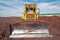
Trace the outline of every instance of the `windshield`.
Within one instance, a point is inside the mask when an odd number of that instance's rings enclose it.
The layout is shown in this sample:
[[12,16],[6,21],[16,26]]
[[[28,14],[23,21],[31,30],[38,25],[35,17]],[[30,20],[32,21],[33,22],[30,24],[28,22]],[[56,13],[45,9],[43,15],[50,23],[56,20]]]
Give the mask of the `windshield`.
[[35,8],[26,8],[27,12],[35,12]]

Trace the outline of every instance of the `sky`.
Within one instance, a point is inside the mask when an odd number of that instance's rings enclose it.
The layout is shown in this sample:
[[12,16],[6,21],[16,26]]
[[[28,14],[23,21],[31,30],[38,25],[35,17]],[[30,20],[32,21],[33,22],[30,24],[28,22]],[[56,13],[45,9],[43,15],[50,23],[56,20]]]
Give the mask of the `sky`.
[[40,13],[42,14],[45,13],[43,14],[48,13],[46,14],[51,13],[60,13],[60,0],[0,0],[0,17],[4,17],[17,16],[22,16],[24,11],[24,5],[27,4],[36,4],[38,6],[36,7],[40,9]]

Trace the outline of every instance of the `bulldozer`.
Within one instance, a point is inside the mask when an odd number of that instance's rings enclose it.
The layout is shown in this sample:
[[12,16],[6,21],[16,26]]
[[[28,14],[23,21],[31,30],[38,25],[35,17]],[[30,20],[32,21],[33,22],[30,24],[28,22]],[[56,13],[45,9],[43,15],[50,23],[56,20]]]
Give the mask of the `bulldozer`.
[[[36,9],[38,9],[35,4],[25,4],[25,7],[23,15],[21,20],[19,20],[13,23],[12,27],[12,31],[10,37],[11,38],[24,38],[37,37],[51,37],[53,36],[49,34],[48,23],[49,22],[39,19],[39,15],[37,14],[39,14],[39,10]],[[23,19],[23,20],[22,21],[22,19]]]
[[22,19],[29,20],[34,20],[38,19],[38,14],[37,9],[35,4],[25,4],[24,15],[23,14]]

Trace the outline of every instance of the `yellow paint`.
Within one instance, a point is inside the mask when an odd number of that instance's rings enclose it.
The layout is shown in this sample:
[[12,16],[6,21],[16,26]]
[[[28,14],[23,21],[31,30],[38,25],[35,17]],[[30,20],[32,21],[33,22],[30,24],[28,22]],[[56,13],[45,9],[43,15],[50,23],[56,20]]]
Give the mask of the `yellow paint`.
[[[36,9],[37,9],[35,4],[25,4],[24,16],[23,14],[22,19],[29,20],[34,20],[38,19],[38,13]],[[34,11],[34,9],[35,9],[35,10]]]

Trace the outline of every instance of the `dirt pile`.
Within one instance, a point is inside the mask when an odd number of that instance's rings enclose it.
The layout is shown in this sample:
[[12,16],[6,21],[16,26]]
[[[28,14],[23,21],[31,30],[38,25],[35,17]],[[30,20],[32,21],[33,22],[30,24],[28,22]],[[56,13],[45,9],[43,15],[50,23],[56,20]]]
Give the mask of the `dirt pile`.
[[[9,40],[8,36],[10,35],[10,32],[11,30],[10,30],[10,25],[13,24],[13,22],[16,22],[17,20],[22,20],[20,17],[0,17],[0,40],[3,40],[4,37],[4,40]],[[51,38],[52,40],[57,40],[57,39],[60,40],[59,37],[60,37],[60,17],[57,16],[51,16],[51,17],[43,16],[43,17],[39,17],[39,20],[45,20],[49,22],[49,30],[51,35],[52,34],[54,36],[54,38]],[[45,40],[42,37],[41,40]],[[33,40],[32,38],[31,40]],[[37,40],[36,38],[35,40]],[[46,39],[48,40],[47,38]],[[38,38],[39,39],[39,38]],[[50,39],[50,38],[49,39]],[[13,40],[13,39],[12,39]],[[17,39],[18,40],[18,39]],[[26,39],[27,40],[27,39]]]

